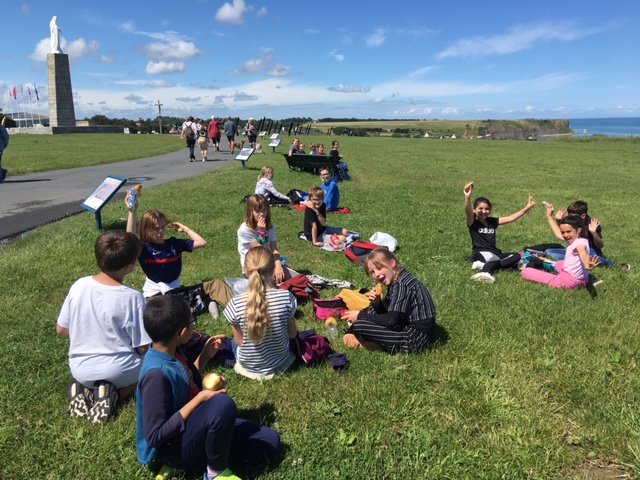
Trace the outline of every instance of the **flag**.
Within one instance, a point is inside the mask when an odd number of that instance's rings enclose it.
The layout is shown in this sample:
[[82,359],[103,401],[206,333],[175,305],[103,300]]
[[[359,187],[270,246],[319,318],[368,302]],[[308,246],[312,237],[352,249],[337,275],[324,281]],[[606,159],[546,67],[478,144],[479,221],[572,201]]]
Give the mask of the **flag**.
[[15,86],[14,85],[13,93],[14,99],[18,100],[17,99],[17,91]]
[[21,84],[21,96],[23,100],[24,97],[23,91],[23,87]]
[[28,87],[28,92],[29,100],[31,100],[31,93],[29,85]]
[[35,92],[36,100],[39,101],[39,95],[37,89],[37,88],[34,83],[34,88]]

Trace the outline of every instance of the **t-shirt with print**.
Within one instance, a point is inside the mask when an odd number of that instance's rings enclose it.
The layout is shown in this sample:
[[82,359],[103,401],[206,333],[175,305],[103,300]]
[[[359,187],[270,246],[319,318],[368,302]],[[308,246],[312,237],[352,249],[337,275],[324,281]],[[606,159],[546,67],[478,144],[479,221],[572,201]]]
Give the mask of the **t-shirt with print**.
[[496,230],[499,225],[499,219],[495,217],[489,217],[486,219],[487,225],[484,224],[477,219],[469,226],[468,226],[472,241],[472,248],[474,253],[478,251],[486,251],[496,253],[503,253],[496,247]]

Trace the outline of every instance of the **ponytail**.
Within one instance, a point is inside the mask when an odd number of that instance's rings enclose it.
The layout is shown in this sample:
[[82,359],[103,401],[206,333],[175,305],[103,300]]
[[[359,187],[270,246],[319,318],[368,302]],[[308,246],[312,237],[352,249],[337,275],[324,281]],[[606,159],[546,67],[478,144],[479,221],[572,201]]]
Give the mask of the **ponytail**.
[[257,344],[262,341],[267,331],[271,326],[271,321],[268,309],[269,305],[266,295],[266,291],[270,288],[270,283],[275,267],[275,261],[272,252],[265,247],[260,246],[250,249],[246,256],[245,263],[247,273],[249,273],[249,285],[247,291],[247,302],[245,311],[247,330],[247,334],[250,341]]

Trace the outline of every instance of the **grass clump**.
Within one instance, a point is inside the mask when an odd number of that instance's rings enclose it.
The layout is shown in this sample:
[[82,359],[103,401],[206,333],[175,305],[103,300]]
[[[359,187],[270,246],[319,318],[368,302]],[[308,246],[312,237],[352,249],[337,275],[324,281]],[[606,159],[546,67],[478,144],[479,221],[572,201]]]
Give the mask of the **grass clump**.
[[[525,206],[529,194],[563,207],[580,198],[589,202],[590,214],[602,222],[607,257],[640,266],[639,226],[635,186],[628,180],[640,176],[637,142],[442,142],[384,138],[348,138],[340,141],[353,181],[341,183],[342,205],[351,208],[351,215],[330,215],[328,224],[356,230],[367,240],[376,230],[390,233],[400,241],[397,256],[407,269],[429,287],[438,311],[439,335],[435,348],[421,355],[388,355],[378,352],[348,351],[349,369],[339,376],[328,364],[294,370],[270,382],[258,383],[223,370],[241,415],[270,425],[281,433],[285,448],[280,464],[263,471],[237,468],[240,477],[274,479],[307,478],[585,478],[584,465],[615,465],[632,478],[640,473],[640,421],[636,411],[639,395],[637,309],[640,286],[638,270],[598,269],[595,274],[604,281],[593,299],[587,291],[568,292],[526,282],[516,273],[498,272],[493,286],[469,281],[472,271],[463,257],[471,252],[463,205],[462,185],[473,179],[477,193],[493,201],[495,216],[507,215]],[[154,478],[151,472],[135,463],[135,404],[126,404],[116,419],[100,427],[66,417],[67,340],[55,336],[55,321],[69,287],[77,278],[96,272],[92,246],[97,234],[91,214],[85,214],[45,227],[0,249],[1,309],[5,351],[0,360],[1,459],[4,478]],[[274,166],[278,190],[307,189],[319,183],[318,177],[289,171],[281,154],[254,155],[243,170],[237,163],[195,178],[145,190],[140,209],[156,208],[200,233],[210,246],[184,256],[183,284],[241,274],[235,234],[245,211],[239,199],[252,192],[261,166]],[[318,250],[296,238],[304,220],[300,211],[273,210],[280,249],[295,269],[350,281],[358,287],[372,286],[361,268],[340,254]],[[540,205],[517,222],[499,229],[498,244],[504,251],[519,251],[526,245],[554,241]],[[105,229],[125,227],[126,209],[122,202],[106,206],[102,216]],[[203,317],[198,328],[209,333],[232,333],[229,324]],[[298,329],[324,328],[313,320],[311,305],[302,306]],[[125,282],[140,290],[145,278],[139,268]],[[339,290],[323,290],[323,298],[332,298]],[[186,478],[200,478],[202,472],[189,472]]]

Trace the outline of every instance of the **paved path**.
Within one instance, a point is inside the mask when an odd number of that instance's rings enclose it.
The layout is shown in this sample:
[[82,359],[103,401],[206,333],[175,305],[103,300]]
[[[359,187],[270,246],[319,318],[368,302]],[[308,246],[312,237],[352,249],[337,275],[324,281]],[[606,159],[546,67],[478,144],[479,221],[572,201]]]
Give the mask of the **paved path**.
[[[0,240],[6,240],[38,227],[78,213],[87,211],[80,206],[109,174],[128,179],[128,181],[111,201],[124,198],[127,186],[140,183],[147,188],[182,179],[196,176],[234,162],[227,146],[219,152],[209,149],[208,161],[188,163],[188,150],[184,148],[177,152],[160,156],[104,165],[21,175],[11,175],[9,158],[10,150],[6,151],[4,166],[10,170],[4,183],[0,184]],[[200,152],[196,147],[196,158]]]

